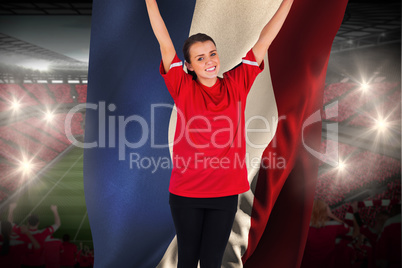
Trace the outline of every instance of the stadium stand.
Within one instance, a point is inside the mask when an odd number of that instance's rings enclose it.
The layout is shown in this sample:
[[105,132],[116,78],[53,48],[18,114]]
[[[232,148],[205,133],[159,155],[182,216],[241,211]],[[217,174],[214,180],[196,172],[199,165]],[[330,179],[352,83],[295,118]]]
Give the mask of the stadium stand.
[[24,87],[36,97],[41,103],[42,104],[46,105],[49,104],[54,104],[55,102],[55,100],[50,96],[48,91],[45,85],[43,84],[23,84],[23,88]]
[[[337,83],[327,86],[324,91],[324,103],[328,105],[324,106],[326,114],[332,114],[335,110],[339,116],[327,119],[337,122],[342,122],[347,119],[362,111],[365,111],[365,106],[372,106],[377,103],[383,98],[387,98],[387,95],[400,84],[396,82],[383,82],[379,83],[369,84],[367,89],[364,92],[359,85],[352,90],[350,90],[353,84],[341,83]],[[328,102],[331,100],[338,100],[338,105]],[[352,120],[351,124],[354,125],[360,119]],[[395,100],[398,97],[393,96]],[[397,95],[397,92],[393,93]]]
[[40,143],[54,150],[59,153],[66,149],[67,145],[64,143],[59,142],[58,140],[45,132],[38,128],[33,127],[32,125],[26,122],[30,119],[18,122],[11,125],[14,129],[19,131],[29,136],[34,139],[35,139]]
[[48,84],[49,89],[53,92],[58,103],[72,103],[74,102],[71,94],[71,89],[69,84]]
[[380,103],[376,105],[368,111],[365,111],[361,113],[356,115],[353,119],[348,122],[348,125],[356,126],[361,127],[371,127],[375,126],[379,117],[386,119],[386,121],[390,122],[395,125],[400,125],[400,112],[401,107],[400,102],[401,96],[401,92],[398,90],[387,96],[385,102]]
[[338,97],[349,91],[357,86],[357,84],[353,83],[332,83],[334,84],[329,84],[325,86],[323,100],[324,105],[328,103]]
[[87,85],[75,85],[75,90],[77,91],[78,95],[78,102],[80,103],[84,103],[86,102],[87,94]]
[[0,97],[7,102],[11,103],[14,101],[20,102],[19,103],[21,107],[27,106],[38,105],[38,102],[27,94],[21,87],[20,85],[16,84],[0,84]]
[[356,150],[356,147],[346,144],[340,142],[336,142],[332,140],[326,140],[326,139],[321,142],[321,147],[320,149],[321,155],[319,164],[320,166],[329,161],[338,161],[338,159],[332,159],[335,155],[339,156],[340,159],[342,159],[349,155]]
[[35,117],[33,117],[28,120],[24,121],[28,124],[32,126],[40,129],[44,131],[61,142],[70,146],[71,142],[65,135],[65,134],[59,131],[51,124],[42,119]]
[[[316,197],[323,200],[329,204],[334,205],[342,202],[347,194],[358,189],[361,189],[375,182],[379,184],[384,183],[388,177],[389,178],[399,173],[399,175],[401,166],[399,160],[371,152],[367,151],[363,151],[352,154],[347,160],[345,164],[344,170],[341,170],[334,168],[325,172],[318,177],[316,189]],[[339,155],[342,155],[341,150]]]

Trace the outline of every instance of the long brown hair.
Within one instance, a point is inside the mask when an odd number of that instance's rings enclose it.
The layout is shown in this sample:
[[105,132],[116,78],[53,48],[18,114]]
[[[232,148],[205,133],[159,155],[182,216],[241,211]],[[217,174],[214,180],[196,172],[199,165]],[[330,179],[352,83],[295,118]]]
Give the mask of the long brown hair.
[[326,221],[327,221],[328,216],[327,213],[327,205],[324,201],[320,200],[314,200],[312,213],[310,222],[313,227],[319,228],[324,226]]

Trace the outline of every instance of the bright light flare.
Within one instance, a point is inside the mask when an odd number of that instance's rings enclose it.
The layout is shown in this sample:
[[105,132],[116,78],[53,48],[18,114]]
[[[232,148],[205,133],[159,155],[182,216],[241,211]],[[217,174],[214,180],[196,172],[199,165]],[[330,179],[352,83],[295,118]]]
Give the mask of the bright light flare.
[[360,88],[363,92],[367,92],[370,87],[367,83],[362,83]]
[[34,167],[33,163],[32,165],[32,160],[30,160],[24,159],[24,160],[20,162],[20,171],[24,174],[28,174],[32,172]]
[[11,107],[14,111],[18,111],[20,109],[21,105],[19,101],[15,100],[14,99],[11,103]]
[[344,161],[340,160],[339,159],[338,166],[337,167],[340,172],[344,171],[346,167],[346,165]]
[[47,122],[51,122],[54,118],[54,113],[50,111],[47,111],[45,114],[45,119]]
[[377,129],[382,132],[386,130],[388,127],[388,123],[385,119],[381,118],[380,118],[376,120],[376,124],[375,125],[376,129]]

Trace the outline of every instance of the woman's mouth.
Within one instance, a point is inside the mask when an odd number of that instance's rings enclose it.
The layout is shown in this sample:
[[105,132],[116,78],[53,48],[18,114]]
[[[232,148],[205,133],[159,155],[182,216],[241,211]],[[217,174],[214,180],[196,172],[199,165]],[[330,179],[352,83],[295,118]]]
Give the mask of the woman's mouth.
[[217,66],[215,66],[205,69],[205,71],[210,72],[211,72],[215,71],[216,67]]

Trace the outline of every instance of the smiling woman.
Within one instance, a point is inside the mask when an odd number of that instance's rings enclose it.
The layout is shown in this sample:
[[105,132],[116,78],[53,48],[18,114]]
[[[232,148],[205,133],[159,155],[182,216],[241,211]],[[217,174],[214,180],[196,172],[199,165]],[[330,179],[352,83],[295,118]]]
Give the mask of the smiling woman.
[[[184,168],[174,162],[169,186],[171,211],[177,234],[178,250],[178,267],[197,267],[199,260],[201,267],[220,267],[237,209],[238,195],[250,190],[246,165],[236,165],[236,159],[243,163],[246,155],[245,120],[244,116],[247,96],[256,77],[264,68],[263,60],[271,43],[279,31],[292,5],[293,0],[284,0],[276,13],[262,30],[258,40],[243,59],[242,63],[219,77],[220,61],[215,43],[211,37],[202,33],[194,34],[187,39],[183,48],[185,63],[189,73],[184,72],[181,61],[178,57],[155,0],[145,0],[152,28],[160,46],[162,58],[160,72],[176,105],[178,113],[178,121],[186,124],[176,124],[175,140],[172,159],[183,158],[188,165]],[[185,133],[184,138],[179,138],[181,133]],[[225,166],[230,168],[223,168],[222,159]]]
[[193,35],[186,40],[183,47],[183,53],[185,60],[185,64],[188,70],[188,73],[192,75],[194,80],[199,80],[203,84],[211,87],[216,83],[218,74],[220,69],[220,62],[215,42],[212,38],[205,34],[198,33]]

